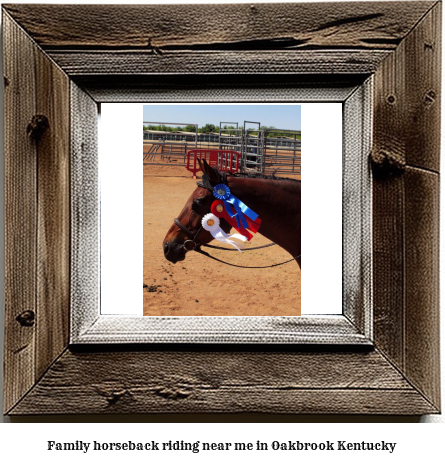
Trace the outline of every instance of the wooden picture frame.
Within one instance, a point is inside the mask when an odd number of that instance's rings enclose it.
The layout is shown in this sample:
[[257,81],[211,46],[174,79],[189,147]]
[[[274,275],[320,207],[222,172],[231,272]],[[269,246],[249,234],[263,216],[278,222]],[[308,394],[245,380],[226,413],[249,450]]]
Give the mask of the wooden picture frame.
[[[244,413],[424,414],[440,412],[438,271],[439,255],[439,158],[441,43],[441,2],[369,2],[371,3],[214,5],[3,5],[6,237],[5,302],[5,365],[4,412],[9,415],[103,413]],[[87,237],[99,213],[87,202],[98,193],[83,171],[94,172],[97,137],[95,124],[99,103],[117,101],[223,101],[229,93],[235,101],[250,101],[249,90],[259,88],[273,92],[270,101],[290,101],[295,89],[368,89],[372,116],[361,120],[371,143],[362,153],[372,172],[372,257],[361,255],[356,260],[372,265],[369,311],[361,294],[351,295],[353,312],[342,316],[349,335],[327,321],[300,320],[303,333],[312,337],[289,344],[261,344],[261,340],[245,340],[232,345],[220,340],[179,343],[145,343],[122,335],[112,340],[87,339],[82,327],[93,328],[97,314],[88,310],[98,277],[93,270],[72,278],[97,253]],[[86,312],[77,326],[70,312],[72,299]],[[73,186],[82,186],[73,203]],[[77,248],[79,237],[88,239]]]

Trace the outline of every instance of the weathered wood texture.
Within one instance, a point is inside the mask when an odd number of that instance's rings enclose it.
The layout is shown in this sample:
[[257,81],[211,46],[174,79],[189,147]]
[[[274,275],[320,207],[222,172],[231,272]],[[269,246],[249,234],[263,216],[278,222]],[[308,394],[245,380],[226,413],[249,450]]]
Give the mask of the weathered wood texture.
[[39,90],[36,97],[36,113],[48,117],[48,127],[36,142],[37,150],[37,183],[38,187],[37,198],[38,208],[37,241],[38,248],[37,263],[37,286],[36,322],[37,326],[36,353],[36,376],[40,377],[66,346],[69,338],[70,244],[70,183],[69,179],[70,143],[69,110],[70,106],[69,79],[52,61],[39,50],[36,50],[36,89]]
[[440,407],[440,356],[439,345],[432,342],[439,340],[440,323],[439,316],[439,174],[415,168],[407,167],[405,175],[405,270],[405,301],[406,305],[405,314],[405,372],[408,380],[436,405]]
[[[96,288],[85,285],[77,291],[86,294],[91,287],[94,295],[82,299],[83,295],[77,296],[76,306],[80,308],[73,308],[71,331],[71,344],[148,344],[152,343],[163,344],[234,344],[261,344],[266,343],[272,345],[282,344],[351,345],[372,347],[369,333],[358,331],[353,316],[343,315],[312,318],[308,317],[250,317],[244,320],[237,317],[225,317],[216,321],[213,317],[183,317],[179,318],[159,317],[153,319],[137,317],[114,318],[104,315],[98,317],[98,308],[91,308],[92,302],[97,302]],[[98,263],[90,263],[91,273],[86,266],[75,271],[80,275],[80,281],[83,285],[90,275],[94,275],[94,270]],[[89,265],[84,259],[81,264]]]
[[[331,74],[372,73],[386,54],[397,47],[415,25],[420,17],[426,14],[434,2],[393,3],[389,2],[371,3],[324,4],[322,16],[318,4],[270,4],[238,5],[216,4],[204,8],[200,5],[81,5],[33,5],[31,17],[28,5],[5,5],[6,9],[32,36],[70,76],[111,74],[120,75],[149,74],[189,74],[322,73]],[[66,17],[70,18],[69,35],[66,29]]]
[[75,334],[83,332],[93,324],[100,312],[100,244],[98,219],[100,214],[98,139],[98,105],[84,92],[72,82],[70,87],[71,97],[70,119],[71,133],[71,209],[72,213],[71,230],[71,289],[70,342]]
[[65,352],[22,403],[13,410],[11,414],[104,413],[205,413],[361,413],[410,414],[434,412],[434,408],[407,383],[402,375],[377,352],[359,353],[353,351],[339,352],[332,348],[331,352],[308,353],[238,352],[156,351],[140,352],[78,353]]
[[369,166],[368,155],[372,146],[372,110],[373,94],[372,77],[350,95],[343,105],[343,174],[342,186],[343,208],[343,262],[342,266],[343,286],[343,315],[358,329],[360,334],[366,334],[372,341],[372,236],[371,232],[372,202],[372,186]]
[[439,213],[439,192],[438,177],[440,153],[440,70],[441,4],[437,4],[391,56],[386,58],[376,74],[373,159],[375,172],[374,187],[374,298],[375,305],[374,330],[376,344],[434,404],[439,406],[439,345],[430,342],[438,339],[439,321],[438,281]]
[[378,171],[373,181],[373,226],[374,248],[373,272],[374,286],[374,335],[376,343],[394,362],[400,369],[404,367],[405,306],[404,291],[404,182],[401,176],[405,166],[405,153],[406,135],[405,126],[406,108],[404,104],[406,84],[406,76],[405,69],[407,57],[404,42],[383,62],[375,75],[374,128],[372,158],[375,163],[380,161],[383,174]]
[[306,3],[235,4],[185,5],[34,5],[7,4],[3,6],[45,50],[58,48],[71,49],[101,49],[120,48],[152,50],[157,53],[174,48],[222,49],[226,48],[247,49],[318,48],[333,48],[394,49],[436,2],[410,1],[411,2],[327,3],[322,5]]
[[35,85],[35,70],[33,62],[35,48],[27,35],[12,21],[5,14],[3,18],[4,68],[4,94],[5,116],[4,122],[5,192],[5,373],[4,407],[6,411],[19,400],[35,383],[35,332],[36,260],[37,248],[36,228],[37,214],[36,181],[37,169],[36,146],[27,134],[27,126],[35,113],[36,90]]
[[[214,74],[210,75],[184,74],[178,79],[178,75],[97,75],[91,76],[79,75],[73,76],[73,80],[95,100],[102,103],[117,102],[169,103],[192,102],[234,102],[241,103],[264,102],[284,102],[295,101],[308,102],[322,99],[327,102],[331,101],[342,101],[346,98],[345,89],[363,84],[363,75],[350,74],[346,75],[290,74],[271,74],[267,73],[258,75],[240,74]],[[339,92],[333,100],[334,91]],[[302,97],[303,91],[307,98]]]
[[369,74],[375,72],[382,59],[391,52],[387,50],[360,50],[338,51],[334,50],[318,51],[294,50],[266,51],[241,51],[171,51],[157,55],[150,51],[70,51],[66,52],[48,51],[49,55],[69,74],[73,77],[85,75],[94,75],[177,74],[261,74],[266,73],[290,74],[294,73],[303,74]]
[[441,97],[441,53],[442,25],[441,21],[442,11],[442,3],[438,3],[407,38],[404,42],[405,52],[407,57],[405,70],[407,78],[405,83],[406,87],[403,97],[407,111],[405,119],[406,127],[406,162],[411,165],[439,172],[440,148],[439,137],[440,133]]
[[376,74],[376,103],[374,156],[378,158],[387,158],[388,162],[396,168],[403,171],[404,163],[438,172],[440,159],[438,135],[440,131],[441,39],[441,3],[438,3],[391,55],[383,61]]
[[[68,342],[69,294],[69,140],[69,79],[29,38],[8,16],[4,14],[5,70],[5,101],[8,119],[5,126],[6,186],[6,245],[8,260],[6,268],[7,321],[6,325],[7,369],[5,374],[6,384],[9,388],[5,396],[5,408],[8,409],[19,400],[63,350]],[[33,314],[32,323],[29,319],[17,321],[16,317],[26,311]],[[33,117],[40,114],[40,122]],[[41,123],[47,120],[47,127]]]
[[374,319],[374,340],[377,345],[401,370],[404,366],[404,332],[405,326],[404,269],[403,255],[404,247],[403,224],[403,207],[404,203],[403,188],[403,178],[378,180],[373,180],[373,297]]

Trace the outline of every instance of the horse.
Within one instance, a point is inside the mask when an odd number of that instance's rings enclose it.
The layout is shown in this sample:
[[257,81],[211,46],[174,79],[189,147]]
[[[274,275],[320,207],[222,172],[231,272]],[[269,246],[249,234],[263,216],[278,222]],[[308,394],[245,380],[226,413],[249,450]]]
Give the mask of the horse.
[[[178,217],[169,229],[163,241],[163,250],[166,259],[174,263],[184,260],[187,252],[194,249],[197,244],[202,245],[208,244],[214,239],[210,232],[200,227],[203,216],[210,212],[211,205],[215,200],[212,191],[214,186],[222,183],[228,186],[231,193],[257,214],[261,220],[260,233],[264,236],[290,253],[301,269],[301,181],[273,176],[233,174],[220,173],[217,169],[210,167],[205,159],[197,160],[203,173],[202,182],[197,182],[198,186],[188,200]],[[220,226],[225,233],[230,233],[231,225],[221,217]]]

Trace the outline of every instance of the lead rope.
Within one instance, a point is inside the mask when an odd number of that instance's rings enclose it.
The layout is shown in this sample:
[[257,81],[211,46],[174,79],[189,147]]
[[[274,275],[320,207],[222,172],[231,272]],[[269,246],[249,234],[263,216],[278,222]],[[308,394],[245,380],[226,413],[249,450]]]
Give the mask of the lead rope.
[[289,260],[284,262],[267,266],[253,266],[255,267],[242,266],[229,263],[221,260],[215,257],[210,255],[206,252],[202,251],[200,248],[196,248],[193,250],[201,254],[219,262],[231,266],[241,268],[247,268],[258,269],[275,267],[289,263],[301,257],[301,255],[300,255]]

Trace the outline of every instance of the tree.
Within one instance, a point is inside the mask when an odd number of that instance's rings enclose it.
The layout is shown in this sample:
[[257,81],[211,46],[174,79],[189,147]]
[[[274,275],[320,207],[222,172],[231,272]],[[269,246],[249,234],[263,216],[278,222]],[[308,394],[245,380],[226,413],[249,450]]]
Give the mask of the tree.
[[218,132],[220,128],[212,124],[208,123],[207,124],[199,129],[199,132],[205,133],[212,132]]

